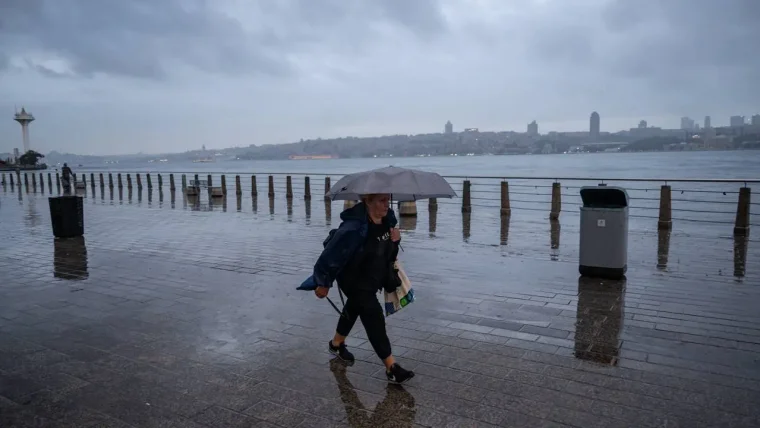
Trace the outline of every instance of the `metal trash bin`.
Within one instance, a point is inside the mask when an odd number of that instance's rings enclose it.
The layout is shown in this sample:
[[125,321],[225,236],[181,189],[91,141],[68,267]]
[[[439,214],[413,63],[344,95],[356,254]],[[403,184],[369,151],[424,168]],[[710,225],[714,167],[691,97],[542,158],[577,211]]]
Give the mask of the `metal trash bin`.
[[83,198],[79,196],[69,195],[63,196],[49,197],[49,204],[53,233],[56,238],[67,238],[83,236],[84,232],[83,205]]
[[583,205],[580,209],[580,228],[579,271],[582,276],[615,279],[623,278],[627,270],[628,224],[628,215],[629,199],[626,191],[619,187],[601,185],[581,187],[580,193]]

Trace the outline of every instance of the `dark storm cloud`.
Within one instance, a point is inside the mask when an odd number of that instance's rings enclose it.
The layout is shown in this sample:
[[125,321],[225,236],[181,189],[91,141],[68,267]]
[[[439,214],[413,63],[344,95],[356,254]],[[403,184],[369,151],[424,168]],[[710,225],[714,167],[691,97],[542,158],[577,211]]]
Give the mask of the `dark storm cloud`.
[[[316,1],[292,0],[253,2],[244,8],[246,15],[232,17],[219,11],[226,3],[221,0],[4,0],[0,6],[0,51],[15,54],[37,50],[67,60],[75,75],[87,76],[98,73],[144,78],[164,77],[172,60],[206,71],[233,73],[256,72],[271,75],[286,75],[293,71],[289,55],[298,52],[299,47],[314,46],[332,34],[337,40],[368,37],[368,25],[375,20],[386,20],[420,33],[434,33],[444,28],[444,22],[435,1],[375,0],[348,2],[333,0]],[[40,65],[33,67],[47,74],[57,74],[55,70]],[[342,30],[335,24],[350,24]],[[243,23],[253,23],[248,29]]]

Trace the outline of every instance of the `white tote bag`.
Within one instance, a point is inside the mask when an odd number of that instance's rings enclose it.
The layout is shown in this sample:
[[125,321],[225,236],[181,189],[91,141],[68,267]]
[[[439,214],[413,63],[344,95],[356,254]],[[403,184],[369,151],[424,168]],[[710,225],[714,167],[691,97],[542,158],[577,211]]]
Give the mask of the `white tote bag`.
[[415,300],[414,291],[412,285],[403,268],[400,261],[396,260],[395,267],[398,270],[398,274],[402,284],[393,293],[384,292],[385,296],[385,303],[386,317],[391,315],[397,312]]

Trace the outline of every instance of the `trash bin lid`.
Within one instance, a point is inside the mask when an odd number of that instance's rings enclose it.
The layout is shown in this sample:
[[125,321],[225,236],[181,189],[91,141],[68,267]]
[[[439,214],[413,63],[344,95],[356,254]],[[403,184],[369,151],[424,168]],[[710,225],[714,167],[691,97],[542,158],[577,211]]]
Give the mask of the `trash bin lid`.
[[584,208],[585,207],[612,208],[623,208],[628,206],[629,199],[627,193],[623,188],[611,186],[585,186],[581,188],[580,193]]

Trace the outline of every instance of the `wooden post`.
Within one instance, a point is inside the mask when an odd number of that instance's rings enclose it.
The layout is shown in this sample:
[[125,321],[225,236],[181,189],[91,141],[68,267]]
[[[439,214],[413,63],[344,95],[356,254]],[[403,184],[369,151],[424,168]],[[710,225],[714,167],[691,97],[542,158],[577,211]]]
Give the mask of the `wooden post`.
[[82,181],[84,185],[85,189],[87,184],[86,178],[86,174],[82,173],[81,175]]
[[181,179],[181,185],[183,192],[184,192],[187,187],[187,181],[186,174],[182,174]]
[[163,180],[161,174],[157,174],[158,186],[159,191],[162,191],[163,184]]
[[463,188],[462,211],[464,213],[470,213],[472,208],[471,207],[471,183],[468,179],[463,182]]
[[[56,188],[60,189],[61,184],[60,183],[60,174],[58,173],[56,173]],[[20,186],[20,183],[19,184]]]
[[738,235],[745,236],[749,234],[750,224],[750,211],[751,189],[747,186],[740,188],[734,232],[734,235]]
[[304,190],[304,199],[307,200],[311,200],[310,180],[310,176],[306,176],[304,180],[305,189]]
[[1,183],[2,185],[6,185],[6,174],[4,173],[2,173],[2,179]]
[[251,177],[251,194],[253,197],[257,197],[258,193],[257,188],[256,177],[257,176],[253,175]]
[[221,182],[222,194],[225,195],[227,194],[226,182],[226,178],[224,174],[222,174],[221,177]]
[[175,192],[176,188],[175,185],[174,174],[172,173],[169,174],[170,190],[171,192]]
[[429,213],[430,212],[436,212],[438,209],[437,199],[435,198],[430,198],[428,204]]
[[661,188],[660,203],[659,212],[658,229],[672,229],[672,215],[671,210],[672,206],[671,197],[671,187],[668,185],[662,185]]
[[117,173],[117,184],[119,189],[123,189],[123,187],[121,173]]
[[32,174],[32,187],[35,192],[36,192],[36,176],[33,172]]
[[292,183],[292,179],[290,175],[289,174],[286,178],[286,198],[288,199],[292,199],[293,197]]
[[40,184],[40,188],[44,193],[44,177],[43,173],[39,173]]
[[[131,176],[128,172],[126,175],[127,184],[127,188],[128,190],[132,190],[133,188],[132,183]],[[138,184],[138,189],[141,190],[140,186]]]
[[550,220],[558,220],[560,215],[561,209],[561,187],[560,183],[556,182],[552,184],[552,196],[551,203]]
[[15,185],[14,181],[14,177],[12,173],[8,175],[10,175],[10,183],[11,187],[14,187]]
[[48,173],[48,188],[52,190],[53,186],[52,181],[52,174],[50,173]]
[[152,185],[151,174],[147,173],[146,176],[147,186],[149,191],[152,189]]
[[104,185],[104,178],[103,173],[99,173],[99,177],[100,187],[102,190],[105,186]]
[[113,178],[112,173],[108,173],[109,188],[112,189],[114,188]]
[[96,185],[94,173],[91,173],[90,176],[90,182],[91,188],[95,189]]
[[136,178],[137,186],[138,190],[142,190],[142,183],[141,176],[138,172],[138,174],[136,174]]
[[195,185],[198,186],[199,179],[199,175],[197,174],[194,175]]
[[500,209],[501,216],[511,216],[511,207],[510,203],[508,181],[502,181],[501,184],[501,211]]
[[25,187],[28,187],[29,185],[28,174],[26,173],[24,173],[24,183]]
[[274,180],[272,175],[269,175],[268,180],[268,195],[271,199],[272,198],[275,196],[274,191]]
[[417,210],[416,201],[408,201],[406,202],[400,202],[398,207],[399,215],[405,217],[417,217]]
[[[237,174],[235,178],[236,194],[238,196],[242,196],[241,179],[239,175],[238,175]],[[240,211],[240,203],[238,203],[238,211]]]
[[331,184],[331,179],[328,175],[326,178],[325,176],[325,195],[324,199],[327,201],[329,201],[330,200],[327,194],[330,190]]

